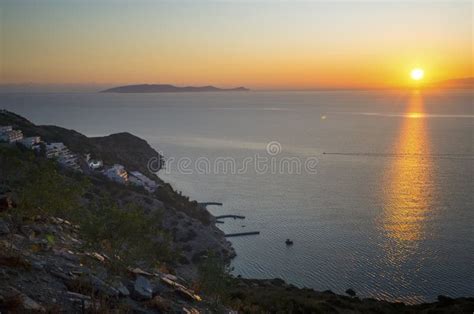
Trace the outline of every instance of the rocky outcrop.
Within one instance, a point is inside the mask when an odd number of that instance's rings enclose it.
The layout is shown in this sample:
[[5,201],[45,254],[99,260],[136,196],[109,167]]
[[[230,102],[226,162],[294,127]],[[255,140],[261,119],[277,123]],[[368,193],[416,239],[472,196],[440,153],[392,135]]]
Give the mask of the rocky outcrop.
[[144,277],[139,275],[136,279],[134,283],[133,290],[133,297],[138,300],[148,300],[152,298],[153,290],[153,289],[149,280]]
[[[145,313],[153,313],[160,309],[167,309],[173,312],[181,312],[183,308],[196,309],[203,312],[207,311],[207,302],[201,300],[191,299],[181,293],[188,284],[180,278],[152,269],[132,269],[127,273],[117,274],[109,263],[107,257],[99,252],[90,252],[85,250],[84,243],[78,233],[78,227],[61,218],[37,216],[33,220],[13,223],[6,222],[9,232],[0,235],[0,312],[61,312],[76,313],[86,311],[104,312],[111,309],[122,311],[133,311]],[[171,286],[162,281],[169,276],[179,282],[179,288]],[[50,239],[49,235],[54,235],[54,239]]]
[[[189,280],[194,280],[197,276],[197,265],[202,257],[210,251],[214,252],[228,262],[235,256],[235,252],[230,242],[228,242],[224,236],[224,232],[217,228],[215,224],[211,223],[204,224],[201,220],[176,209],[173,204],[159,200],[156,195],[149,194],[145,191],[130,189],[119,184],[111,183],[102,178],[94,178],[93,182],[94,186],[92,189],[95,193],[91,192],[87,194],[88,202],[94,203],[100,201],[102,194],[108,194],[123,208],[138,206],[151,215],[158,212],[161,213],[161,218],[156,227],[157,230],[162,230],[169,235],[171,244],[174,251],[179,252],[179,256],[175,262],[174,268],[179,275]],[[201,208],[199,210],[205,211],[205,209]],[[212,222],[213,218],[209,215]]]
[[9,234],[10,232],[10,230],[8,225],[1,217],[0,219],[0,236],[2,235]]

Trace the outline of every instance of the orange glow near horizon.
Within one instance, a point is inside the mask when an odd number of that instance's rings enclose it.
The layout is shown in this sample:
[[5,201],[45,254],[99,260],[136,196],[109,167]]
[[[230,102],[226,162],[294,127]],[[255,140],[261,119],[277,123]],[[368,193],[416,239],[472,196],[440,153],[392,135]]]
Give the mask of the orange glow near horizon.
[[413,82],[407,74],[420,63],[428,75],[424,83],[471,76],[473,60],[470,5],[461,3],[446,4],[442,3],[387,4],[379,3],[267,3],[199,2],[183,5],[170,2],[118,2],[111,6],[105,3],[59,2],[47,1],[15,1],[2,3],[1,38],[0,83],[79,84],[115,84],[166,83],[178,85],[214,85],[222,87],[244,86],[254,89],[368,88],[413,86]]
[[[45,65],[36,64],[37,60],[24,64],[16,63],[4,67],[3,83],[77,84],[111,84],[168,83],[178,85],[214,85],[224,87],[246,86],[255,89],[276,89],[347,88],[376,88],[412,86],[413,79],[406,79],[406,71],[395,69],[397,61],[390,61],[386,64],[372,60],[356,59],[348,57],[343,61],[347,64],[342,65],[340,60],[328,58],[318,57],[318,60],[295,57],[300,60],[274,60],[270,55],[266,58],[268,62],[262,64],[259,57],[244,59],[233,60],[233,64],[225,64],[219,65],[217,58],[213,63],[190,64],[184,61],[180,65],[180,60],[146,60],[128,62],[119,59],[115,62],[106,62],[85,60],[77,62],[65,59],[54,62],[44,60],[45,64],[51,63],[48,68],[41,70]],[[468,76],[463,70],[471,66],[467,63],[460,65],[446,63],[434,73],[427,82],[439,81]],[[38,71],[23,73],[23,68],[38,68]],[[402,60],[397,67],[403,69]],[[62,71],[65,67],[69,71]],[[71,61],[74,65],[68,65]]]

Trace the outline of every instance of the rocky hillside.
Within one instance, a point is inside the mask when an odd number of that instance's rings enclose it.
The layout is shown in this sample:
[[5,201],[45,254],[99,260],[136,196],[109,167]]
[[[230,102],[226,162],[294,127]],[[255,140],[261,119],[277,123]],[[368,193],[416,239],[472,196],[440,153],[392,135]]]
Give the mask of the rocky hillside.
[[[200,257],[205,256],[208,251],[213,251],[227,261],[235,255],[234,251],[229,242],[225,240],[223,232],[214,225],[214,219],[205,208],[201,207],[198,203],[174,191],[171,186],[163,182],[153,194],[142,189],[111,182],[102,175],[92,173],[81,177],[89,184],[80,197],[82,207],[101,207],[106,202],[124,210],[132,208],[138,208],[152,218],[146,218],[152,222],[156,221],[153,227],[163,233],[167,240],[169,248],[177,255],[172,266],[187,278],[195,278],[197,274],[197,267]],[[159,181],[154,173],[150,173],[146,166],[149,159],[162,157],[145,141],[128,133],[113,134],[108,136],[89,138],[75,131],[53,126],[37,126],[22,117],[10,112],[2,111],[0,115],[0,125],[11,125],[16,129],[22,130],[26,136],[39,135],[46,141],[50,142],[63,141],[74,153],[89,153],[103,159],[105,164],[112,164],[119,163],[125,165],[128,170],[138,170]],[[39,156],[33,157],[28,157],[29,153],[23,153],[20,149],[14,158],[26,161],[30,158],[35,158],[38,164],[47,163],[45,159]],[[70,178],[72,174],[62,171],[57,179],[64,179],[73,180],[73,185],[80,185],[80,180]],[[2,179],[8,179],[9,175],[18,179],[19,183],[31,181],[31,177],[19,178],[14,174],[4,174]],[[18,150],[5,147],[3,152]],[[54,190],[50,192],[49,198],[55,198]],[[49,191],[34,191],[44,193]],[[160,219],[154,219],[158,214]],[[78,206],[77,211],[82,210]]]
[[0,125],[11,125],[16,129],[22,130],[25,136],[40,136],[45,142],[62,142],[74,152],[80,154],[90,153],[95,158],[102,159],[105,164],[111,164],[118,163],[123,165],[128,169],[132,170],[137,170],[145,174],[154,175],[149,172],[147,166],[148,162],[153,158],[161,160],[162,156],[157,152],[144,140],[129,133],[119,133],[101,137],[88,137],[76,131],[56,126],[46,125],[36,125],[23,117],[8,111],[2,110],[0,113]]
[[0,223],[0,313],[29,311],[34,312],[103,313],[113,309],[122,312],[187,312],[206,311],[206,305],[196,293],[188,287],[186,282],[166,272],[154,270],[145,270],[130,267],[127,272],[117,272],[113,270],[113,265],[107,256],[94,251],[84,251],[84,241],[79,234],[79,226],[73,225],[69,221],[53,217],[36,216],[30,221],[17,226],[8,218],[3,218]]
[[148,162],[153,161],[154,170],[159,169],[163,157],[144,140],[129,133],[119,133],[101,137],[88,137],[76,131],[56,126],[42,125],[36,125],[23,117],[11,112],[4,110],[0,110],[0,125],[12,125],[14,129],[18,129],[22,130],[25,136],[32,136],[39,135],[46,142],[63,142],[71,151],[80,155],[90,153],[93,158],[102,159],[105,164],[112,165],[116,163],[124,165],[127,170],[132,171],[137,170],[161,183],[161,188],[154,194],[157,198],[164,202],[167,206],[186,213],[188,215],[208,224],[212,219],[211,215],[205,209],[198,206],[197,202],[190,202],[189,198],[183,196],[178,193],[168,184],[162,181],[152,172],[148,168]]
[[[172,263],[174,270],[186,279],[192,280],[197,278],[197,266],[201,257],[212,251],[228,262],[236,255],[230,243],[226,240],[222,231],[216,227],[214,218],[209,214],[209,222],[204,223],[195,213],[195,209],[199,212],[206,211],[194,203],[181,196],[176,196],[184,199],[178,201],[168,200],[160,195],[164,190],[160,187],[154,195],[143,190],[127,187],[117,183],[109,182],[105,179],[100,177],[95,177],[91,180],[93,187],[84,195],[87,203],[97,204],[106,197],[115,200],[120,208],[132,208],[137,206],[143,210],[146,215],[154,217],[158,214],[160,219],[156,223],[155,228],[164,232],[169,239],[170,247],[176,254]],[[176,208],[175,204],[187,208],[187,210],[180,210]]]

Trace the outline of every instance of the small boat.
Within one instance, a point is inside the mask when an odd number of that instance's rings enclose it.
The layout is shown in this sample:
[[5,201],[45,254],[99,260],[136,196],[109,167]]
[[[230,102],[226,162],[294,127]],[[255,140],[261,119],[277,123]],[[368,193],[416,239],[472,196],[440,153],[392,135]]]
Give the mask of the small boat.
[[287,246],[293,245],[293,241],[289,239],[285,239],[287,240],[285,242]]

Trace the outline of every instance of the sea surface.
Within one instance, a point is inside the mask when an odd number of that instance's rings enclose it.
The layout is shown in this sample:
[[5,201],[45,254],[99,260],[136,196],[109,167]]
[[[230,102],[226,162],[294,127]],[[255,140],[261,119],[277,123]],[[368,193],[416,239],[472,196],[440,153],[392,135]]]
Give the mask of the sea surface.
[[[232,264],[234,273],[253,278],[282,278],[296,285],[342,293],[350,287],[361,296],[416,303],[435,300],[437,295],[474,296],[473,120],[473,91],[428,92],[424,91],[326,91],[322,92],[255,92],[148,94],[63,93],[0,94],[0,107],[13,111],[38,124],[53,124],[77,130],[91,137],[126,131],[142,137],[165,155],[169,166],[159,176],[195,200],[223,202],[223,207],[209,206],[214,215],[233,214],[246,216],[244,220],[224,219],[220,226],[226,233],[260,231],[260,235],[230,238],[238,254]],[[291,246],[284,245],[287,237],[295,243]]]

